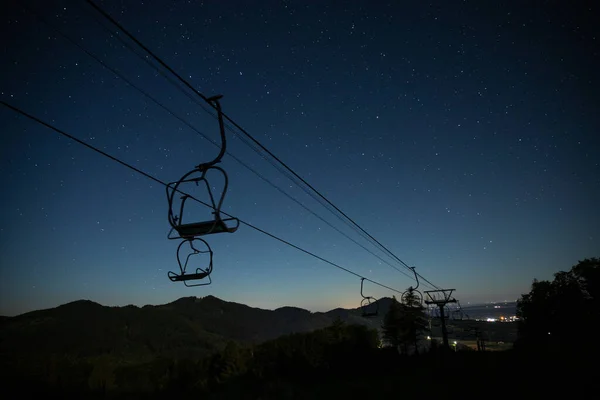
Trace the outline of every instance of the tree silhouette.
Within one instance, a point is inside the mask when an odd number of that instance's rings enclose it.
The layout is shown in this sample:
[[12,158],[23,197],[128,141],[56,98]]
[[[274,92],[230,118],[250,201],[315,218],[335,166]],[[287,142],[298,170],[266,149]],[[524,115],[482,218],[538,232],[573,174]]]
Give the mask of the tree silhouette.
[[404,342],[413,345],[416,353],[418,353],[418,340],[422,337],[423,332],[427,330],[428,323],[424,308],[421,303],[419,297],[410,289],[404,297],[403,314],[401,321]]
[[590,330],[599,315],[600,259],[596,258],[582,260],[568,272],[562,271],[554,274],[554,281],[533,281],[530,292],[522,295],[517,304],[517,315],[520,319],[518,345],[532,347],[543,347],[552,346],[558,349],[567,349],[579,345],[579,341],[573,339],[573,322],[585,329],[585,325],[589,325]]
[[384,317],[382,328],[384,340],[391,346],[399,350],[401,349],[404,354],[408,353],[409,346],[413,346],[415,351],[418,352],[418,341],[427,327],[427,321],[424,310],[414,293],[410,292],[404,297],[405,304],[399,303],[395,297],[392,298],[392,302],[388,311]]
[[583,293],[589,304],[594,310],[598,310],[598,306],[600,305],[600,258],[590,258],[579,262],[576,266],[573,267],[571,271],[580,284]]
[[402,306],[397,300],[395,296],[393,296],[388,311],[384,317],[382,328],[383,332],[383,338],[388,344],[396,349],[399,349],[402,342],[402,329],[401,324],[403,309],[402,311]]

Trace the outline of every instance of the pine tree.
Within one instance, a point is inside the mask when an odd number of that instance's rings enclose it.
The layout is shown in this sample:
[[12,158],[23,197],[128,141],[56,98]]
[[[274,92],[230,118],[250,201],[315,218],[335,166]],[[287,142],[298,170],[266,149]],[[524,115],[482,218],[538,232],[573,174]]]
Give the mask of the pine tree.
[[382,327],[384,340],[390,345],[397,349],[402,348],[403,353],[408,353],[409,346],[413,346],[416,352],[418,352],[418,341],[427,329],[427,320],[424,309],[415,293],[410,290],[403,298],[403,303],[398,302],[394,296],[392,302],[388,311],[384,318]]
[[397,349],[398,349],[402,341],[401,323],[403,311],[401,305],[394,296],[391,303],[388,311],[384,317],[382,328],[383,332],[383,338],[388,344]]
[[403,342],[414,346],[415,352],[418,352],[418,342],[419,340],[427,329],[428,323],[424,308],[421,303],[421,300],[414,291],[409,290],[403,298],[404,304],[402,304],[404,313],[401,323],[403,335]]

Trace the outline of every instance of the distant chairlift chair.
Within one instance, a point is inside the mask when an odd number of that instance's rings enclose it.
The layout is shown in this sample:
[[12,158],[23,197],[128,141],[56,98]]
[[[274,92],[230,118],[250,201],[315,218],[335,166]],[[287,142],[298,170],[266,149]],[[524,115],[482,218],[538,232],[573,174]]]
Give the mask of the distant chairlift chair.
[[364,296],[363,291],[363,285],[365,278],[361,278],[361,289],[360,293],[362,298],[361,303],[362,317],[374,317],[378,316],[379,306],[379,302],[374,297],[368,296]]
[[[173,282],[183,282],[185,286],[191,287],[208,285],[212,283],[210,276],[213,265],[213,252],[207,242],[202,239],[194,238],[190,238],[182,241],[178,247],[177,252],[177,259],[180,270],[179,274],[169,271],[168,274],[169,279]],[[207,268],[196,268],[195,273],[187,273],[187,269],[190,262],[190,258],[201,254],[208,254],[209,259]],[[184,262],[182,262],[181,251],[182,253],[182,247],[185,243],[189,244],[191,250],[186,257]],[[195,284],[188,284],[188,281],[205,279],[208,278],[208,282]],[[199,250],[194,244],[199,242],[203,243],[205,250]]]
[[[408,267],[413,271],[417,285],[413,288],[412,286],[406,291],[402,294],[401,299],[402,303],[407,305],[411,307],[415,306],[418,303],[421,307],[423,303],[423,297],[420,291],[417,290],[420,284],[418,277],[418,275],[415,270],[415,267]],[[413,299],[412,304],[407,304],[412,296]]]

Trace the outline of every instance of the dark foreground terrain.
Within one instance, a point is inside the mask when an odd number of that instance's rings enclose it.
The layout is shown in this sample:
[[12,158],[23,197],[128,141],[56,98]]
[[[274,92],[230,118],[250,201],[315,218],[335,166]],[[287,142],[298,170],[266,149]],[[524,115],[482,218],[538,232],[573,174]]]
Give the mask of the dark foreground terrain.
[[3,365],[1,384],[4,392],[30,397],[83,398],[124,398],[285,399],[373,398],[417,396],[441,396],[446,399],[472,396],[498,398],[514,398],[550,396],[560,392],[571,396],[581,394],[593,387],[593,356],[525,349],[497,352],[477,352],[464,347],[462,351],[444,350],[435,344],[427,352],[416,355],[400,355],[396,349],[381,348],[377,332],[362,325],[346,324],[339,320],[328,327],[310,332],[287,335],[256,345],[242,345],[230,340],[223,349],[201,358],[192,357],[172,358],[161,356],[135,362],[112,356],[109,348],[104,355],[91,358],[79,358],[56,354],[49,358],[15,360]]
[[[574,394],[591,386],[592,352],[562,352],[550,345],[512,349],[512,342],[516,337],[516,325],[508,324],[448,320],[451,343],[456,340],[460,344],[444,351],[436,340],[440,320],[432,320],[431,340],[421,339],[418,354],[402,355],[395,349],[381,347],[381,318],[366,319],[361,317],[360,310],[335,309],[327,313],[315,313],[291,307],[270,311],[228,302],[210,296],[203,298],[184,298],[162,306],[129,307],[105,307],[89,301],[81,301],[0,320],[0,373],[3,392],[23,396],[70,398],[191,398],[218,399],[271,399],[370,398],[417,396],[439,396],[454,398],[468,396],[501,397],[543,396],[563,391]],[[484,333],[488,350],[498,350],[498,342],[510,351],[474,351],[473,327]],[[383,298],[380,309],[382,315],[389,309],[388,300]]]
[[[374,349],[370,352],[358,351],[352,344],[339,344],[325,350],[328,355],[318,360],[299,349],[272,349],[273,353],[267,356],[254,354],[255,359],[248,359],[248,354],[236,356],[234,351],[202,360],[156,360],[143,365],[121,366],[111,371],[110,367],[95,365],[73,365],[51,372],[52,378],[12,376],[9,371],[3,371],[3,392],[28,396],[50,396],[58,398],[146,398],[151,399],[174,398],[235,399],[326,399],[335,398],[358,399],[366,398],[439,396],[443,398],[462,398],[469,396],[488,398],[551,398],[559,392],[574,398],[584,395],[595,387],[593,372],[592,361],[580,357],[511,351],[501,352],[438,352],[409,356],[401,356],[390,350]],[[297,344],[301,348],[307,344]]]

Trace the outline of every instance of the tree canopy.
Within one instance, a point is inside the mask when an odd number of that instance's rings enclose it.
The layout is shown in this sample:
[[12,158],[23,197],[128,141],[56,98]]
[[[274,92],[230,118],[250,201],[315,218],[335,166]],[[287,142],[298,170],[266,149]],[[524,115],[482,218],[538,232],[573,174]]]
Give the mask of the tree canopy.
[[384,318],[382,327],[383,333],[383,339],[391,346],[401,350],[405,353],[408,353],[409,346],[413,348],[415,352],[418,352],[418,342],[427,328],[427,321],[423,307],[414,292],[410,291],[404,297],[404,303],[399,303],[394,296],[390,307]]
[[[581,346],[582,341],[576,339],[577,332],[587,331],[586,326],[591,329],[599,315],[598,306],[600,299],[600,258],[589,258],[581,261],[568,271],[562,271],[555,273],[553,281],[533,281],[530,292],[522,295],[517,304],[517,316],[521,319],[519,325],[519,344],[533,347],[550,346],[566,349]],[[586,346],[598,346],[586,342]]]

